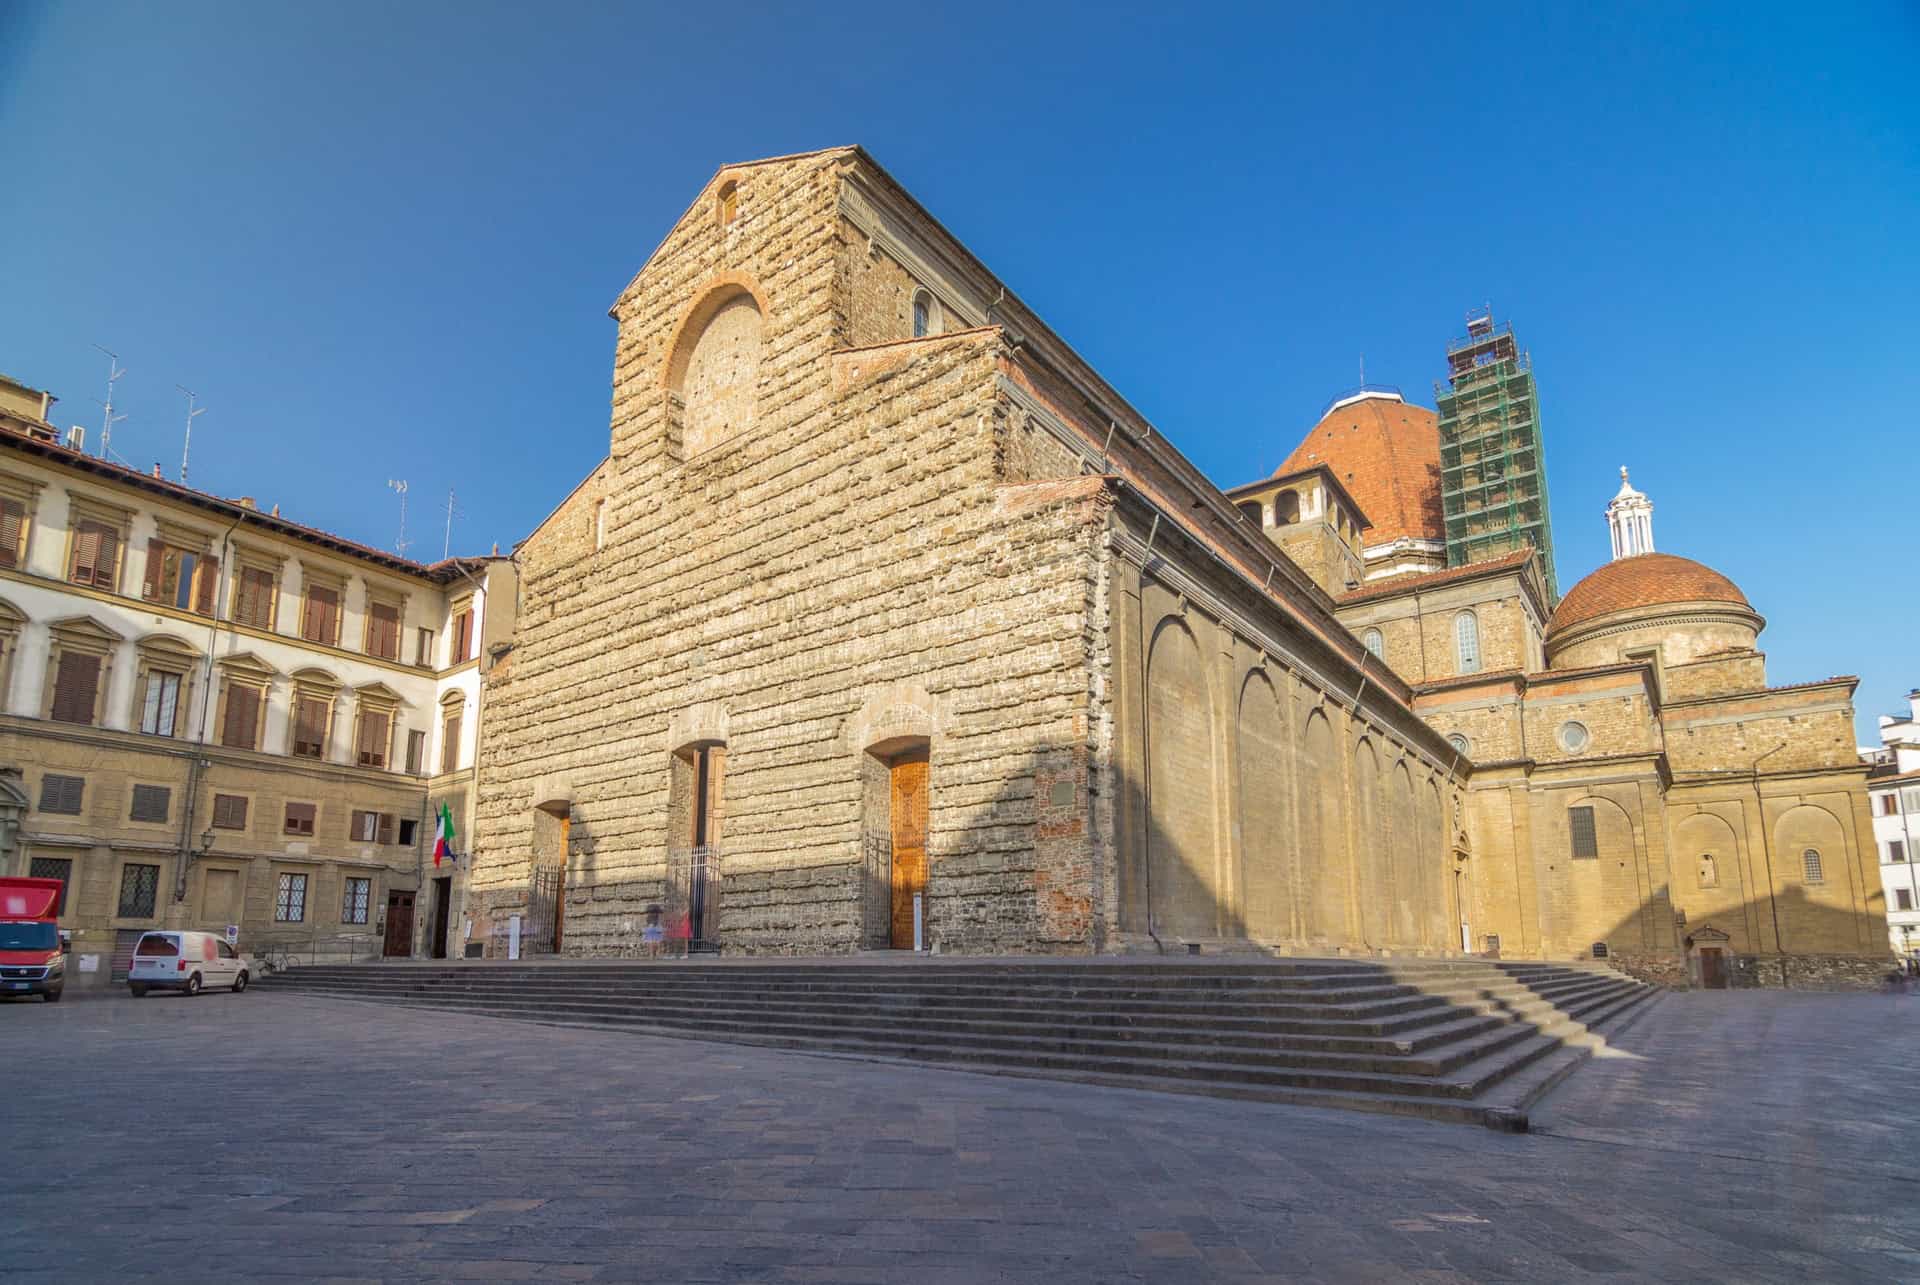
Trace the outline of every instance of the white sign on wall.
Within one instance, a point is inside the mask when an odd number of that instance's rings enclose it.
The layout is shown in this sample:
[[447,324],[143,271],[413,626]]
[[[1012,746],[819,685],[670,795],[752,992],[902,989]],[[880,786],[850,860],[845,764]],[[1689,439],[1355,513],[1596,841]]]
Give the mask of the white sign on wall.
[[515,960],[520,959],[521,939],[521,916],[517,915],[510,916],[509,921],[508,959]]
[[78,957],[78,971],[82,973],[94,973],[98,971],[100,957],[96,954],[83,954]]

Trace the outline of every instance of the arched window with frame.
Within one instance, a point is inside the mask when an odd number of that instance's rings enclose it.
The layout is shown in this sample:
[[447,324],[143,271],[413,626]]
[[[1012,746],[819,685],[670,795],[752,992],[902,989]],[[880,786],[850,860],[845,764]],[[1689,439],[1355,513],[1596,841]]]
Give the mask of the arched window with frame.
[[1807,848],[1803,852],[1804,881],[1809,884],[1819,884],[1824,882],[1823,864],[1820,852],[1813,848]]
[[1363,636],[1363,643],[1367,650],[1378,658],[1384,658],[1384,639],[1381,631],[1376,628],[1369,628]]
[[924,289],[920,289],[914,293],[912,305],[912,333],[914,338],[924,338],[934,333],[935,312],[931,293]]
[[1457,673],[1466,674],[1479,672],[1481,665],[1481,653],[1477,616],[1471,611],[1462,611],[1455,618]]
[[1718,887],[1718,877],[1716,860],[1712,854],[1703,854],[1699,857],[1697,883],[1700,888],[1705,889]]
[[1276,526],[1289,525],[1299,522],[1301,515],[1300,497],[1296,491],[1282,491],[1275,497],[1274,518]]

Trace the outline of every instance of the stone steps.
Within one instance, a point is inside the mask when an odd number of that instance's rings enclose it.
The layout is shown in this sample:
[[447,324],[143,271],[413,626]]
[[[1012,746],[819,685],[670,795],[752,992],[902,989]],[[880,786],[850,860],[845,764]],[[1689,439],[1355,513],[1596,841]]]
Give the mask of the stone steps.
[[1525,1107],[1657,992],[1609,970],[1523,962],[1292,960],[1253,964],[866,961],[780,964],[682,962],[309,966],[267,980],[277,990],[676,1038],[707,1039],[856,1057],[936,1063],[953,1068],[1407,1114],[1524,1128]]

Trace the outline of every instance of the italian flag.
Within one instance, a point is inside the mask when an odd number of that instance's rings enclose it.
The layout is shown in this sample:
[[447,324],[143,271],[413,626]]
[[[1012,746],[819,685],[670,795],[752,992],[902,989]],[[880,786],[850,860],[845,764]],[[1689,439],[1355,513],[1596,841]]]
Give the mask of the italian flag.
[[433,854],[435,868],[440,866],[443,858],[457,860],[453,847],[455,831],[450,809],[444,801],[440,808],[436,824],[436,839]]

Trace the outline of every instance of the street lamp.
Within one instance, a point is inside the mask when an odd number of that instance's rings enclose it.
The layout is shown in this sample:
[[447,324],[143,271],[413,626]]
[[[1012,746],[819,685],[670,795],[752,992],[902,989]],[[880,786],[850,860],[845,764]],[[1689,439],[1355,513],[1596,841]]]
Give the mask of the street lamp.
[[201,856],[208,855],[215,841],[215,833],[210,825],[201,835],[199,852]]

